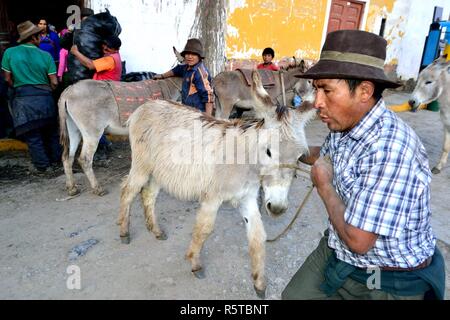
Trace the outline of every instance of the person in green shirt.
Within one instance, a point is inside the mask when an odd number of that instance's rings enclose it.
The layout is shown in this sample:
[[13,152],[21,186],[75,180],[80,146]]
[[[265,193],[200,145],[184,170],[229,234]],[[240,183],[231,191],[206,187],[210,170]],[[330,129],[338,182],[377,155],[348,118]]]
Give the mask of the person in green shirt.
[[6,82],[13,88],[13,92],[11,104],[11,109],[16,135],[27,143],[32,162],[37,171],[41,172],[52,171],[52,165],[58,165],[62,159],[57,127],[57,111],[52,93],[58,85],[55,64],[50,54],[39,49],[40,38],[39,37],[40,29],[30,21],[26,21],[17,26],[18,32],[20,36],[19,41],[20,45],[6,50],[2,59],[2,68]]

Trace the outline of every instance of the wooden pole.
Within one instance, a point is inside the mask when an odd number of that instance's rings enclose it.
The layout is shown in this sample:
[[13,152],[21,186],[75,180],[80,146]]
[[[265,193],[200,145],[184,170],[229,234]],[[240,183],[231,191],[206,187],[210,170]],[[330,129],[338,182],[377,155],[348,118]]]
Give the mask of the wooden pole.
[[280,70],[279,72],[280,74],[281,87],[282,91],[283,101],[283,106],[287,106],[286,101],[285,84],[284,82],[283,71]]

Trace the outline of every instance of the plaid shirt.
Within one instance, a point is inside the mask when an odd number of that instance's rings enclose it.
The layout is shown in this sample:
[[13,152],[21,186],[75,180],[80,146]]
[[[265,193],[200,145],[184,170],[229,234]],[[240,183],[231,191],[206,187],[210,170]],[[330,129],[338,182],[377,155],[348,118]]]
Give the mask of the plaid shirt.
[[407,268],[417,266],[427,258],[433,255],[436,241],[430,225],[430,189],[431,175],[425,149],[414,131],[393,113],[385,108],[384,100],[380,99],[376,106],[349,132],[332,132],[327,136],[321,151],[322,155],[329,154],[334,168],[333,184],[346,207],[344,218],[347,223],[360,229],[379,235],[374,247],[362,256],[353,252],[341,240],[330,223],[329,246],[335,250],[338,258],[357,267],[380,266],[387,266]]

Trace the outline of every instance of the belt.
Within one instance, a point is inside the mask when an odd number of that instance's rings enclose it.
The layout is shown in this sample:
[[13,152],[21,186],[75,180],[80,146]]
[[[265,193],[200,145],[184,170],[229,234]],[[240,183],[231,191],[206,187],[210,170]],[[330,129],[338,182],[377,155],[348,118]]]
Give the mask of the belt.
[[397,267],[391,267],[387,266],[381,267],[379,268],[383,271],[404,271],[408,272],[409,271],[413,271],[423,269],[427,267],[431,264],[432,258],[433,257],[429,257],[420,264],[414,267],[405,268]]

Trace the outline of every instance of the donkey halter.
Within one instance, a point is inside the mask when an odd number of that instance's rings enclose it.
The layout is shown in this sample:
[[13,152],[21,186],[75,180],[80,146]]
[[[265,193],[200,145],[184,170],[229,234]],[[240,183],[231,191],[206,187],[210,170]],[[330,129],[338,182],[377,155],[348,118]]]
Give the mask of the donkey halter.
[[[266,242],[274,242],[276,241],[288,231],[292,226],[300,214],[313,191],[315,187],[312,185],[307,192],[304,199],[303,200],[299,206],[294,216],[291,221],[283,231],[274,238],[272,239],[267,239]],[[278,166],[281,170],[283,168],[292,169],[309,174],[312,173],[308,170],[304,169],[300,167],[296,164],[281,164]],[[263,175],[261,175],[260,178],[260,183],[262,183],[263,179]]]

